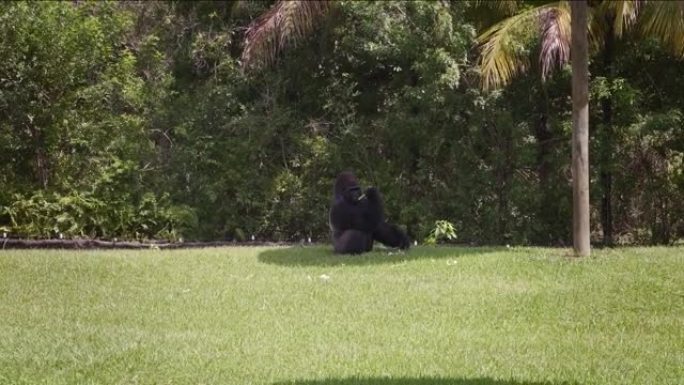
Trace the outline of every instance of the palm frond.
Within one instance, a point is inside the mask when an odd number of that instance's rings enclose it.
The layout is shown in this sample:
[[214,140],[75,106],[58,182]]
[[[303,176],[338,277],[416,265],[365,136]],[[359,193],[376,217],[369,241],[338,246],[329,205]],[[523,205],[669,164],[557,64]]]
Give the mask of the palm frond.
[[470,2],[465,8],[464,16],[473,23],[477,31],[481,31],[519,12],[523,5],[521,1],[515,0],[477,0]]
[[641,21],[641,32],[646,36],[652,37],[660,41],[673,52],[677,56],[684,57],[684,1],[649,1],[644,8]]
[[249,25],[246,32],[244,49],[241,57],[243,67],[247,68],[256,67],[273,63],[280,51],[290,45],[295,45],[301,40],[309,36],[313,31],[322,17],[327,14],[333,1],[319,0],[280,0],[266,12]]
[[591,11],[588,16],[590,25],[589,33],[590,51],[596,52],[604,48],[606,36],[611,35],[618,39],[622,37],[624,33],[636,25],[647,1],[645,0],[608,0],[599,2]]
[[545,9],[540,12],[541,36],[541,49],[539,57],[542,79],[544,82],[556,66],[561,66],[570,60],[570,30],[571,18],[569,9],[567,3],[563,3],[554,8]]
[[609,18],[600,21],[612,20],[612,29],[615,36],[619,38],[623,35],[624,32],[635,24],[646,0],[622,0],[620,1],[604,1],[598,6],[600,17],[604,17],[609,16]]
[[476,0],[474,3],[476,7],[485,8],[489,9],[496,12],[507,16],[515,14],[519,10],[520,6],[518,1],[512,0]]
[[608,28],[603,17],[600,9],[593,12],[590,7],[590,11],[588,15],[589,21],[588,40],[589,38],[589,48],[590,52],[595,52],[600,51],[605,43],[605,38]]
[[569,38],[570,34],[568,5],[564,2],[558,2],[532,8],[510,17],[496,24],[479,36],[476,41],[481,48],[479,67],[482,87],[488,89],[498,88],[508,83],[515,76],[526,71],[530,66],[529,53],[525,48],[534,38],[543,37],[542,54],[552,55],[550,59],[544,59],[542,67],[550,69],[555,61],[567,60],[569,53]]

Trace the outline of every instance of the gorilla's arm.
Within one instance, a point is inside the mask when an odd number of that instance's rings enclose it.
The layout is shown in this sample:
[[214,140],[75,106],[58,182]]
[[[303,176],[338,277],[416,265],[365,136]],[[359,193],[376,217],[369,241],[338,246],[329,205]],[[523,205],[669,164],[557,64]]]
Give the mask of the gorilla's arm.
[[378,224],[384,221],[384,208],[383,204],[382,197],[378,189],[374,187],[369,187],[365,192],[366,199],[364,203],[366,207],[364,211],[365,216],[367,221],[371,223]]
[[406,234],[396,225],[383,222],[376,229],[373,233],[373,238],[387,246],[392,247],[397,247],[403,249],[408,249],[410,246],[410,241]]
[[377,226],[379,222],[374,219],[374,215],[368,215],[368,208],[367,204],[351,205],[343,201],[341,201],[333,205],[330,214],[330,223],[334,231],[338,232],[353,229],[371,233]]
[[356,205],[351,205],[343,201],[341,201],[333,205],[330,212],[330,224],[333,235],[334,253],[349,254],[353,254],[366,252],[371,250],[373,246],[373,241],[372,230],[369,223],[363,219],[363,213],[360,206]]
[[334,232],[338,232],[346,230],[351,228],[352,217],[346,208],[343,202],[338,202],[333,205],[330,211],[329,219],[330,225]]

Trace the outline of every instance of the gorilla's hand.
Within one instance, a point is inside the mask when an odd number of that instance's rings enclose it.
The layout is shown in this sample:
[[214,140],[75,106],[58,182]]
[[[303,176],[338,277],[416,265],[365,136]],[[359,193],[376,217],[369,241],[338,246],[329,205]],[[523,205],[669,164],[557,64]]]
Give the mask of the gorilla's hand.
[[367,221],[370,223],[378,224],[384,221],[384,211],[382,199],[381,195],[377,188],[373,187],[369,187],[365,192],[366,202],[365,200],[366,213],[365,213]]
[[365,196],[372,202],[377,202],[381,200],[380,194],[377,188],[375,187],[369,187],[365,192]]

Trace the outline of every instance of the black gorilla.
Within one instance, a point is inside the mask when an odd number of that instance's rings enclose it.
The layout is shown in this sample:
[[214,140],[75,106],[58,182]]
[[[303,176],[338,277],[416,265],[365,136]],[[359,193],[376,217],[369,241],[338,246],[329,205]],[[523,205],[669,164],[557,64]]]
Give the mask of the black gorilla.
[[372,250],[374,239],[390,247],[409,248],[410,242],[406,234],[395,225],[386,223],[384,217],[382,199],[378,190],[373,187],[368,188],[363,195],[356,178],[352,172],[342,172],[337,176],[334,186],[334,195],[329,217],[335,253],[356,254]]

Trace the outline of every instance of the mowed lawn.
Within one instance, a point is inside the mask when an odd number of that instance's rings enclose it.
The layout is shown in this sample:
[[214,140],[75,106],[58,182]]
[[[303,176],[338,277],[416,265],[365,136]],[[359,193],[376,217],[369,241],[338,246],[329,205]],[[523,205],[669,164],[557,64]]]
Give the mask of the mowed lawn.
[[333,256],[328,246],[278,248],[224,248],[166,251],[0,251],[0,384],[148,384],[439,385],[684,384],[684,248],[635,248],[594,251],[592,259],[568,259],[568,250],[531,248],[461,248],[417,247],[403,254],[381,250],[360,257]]

